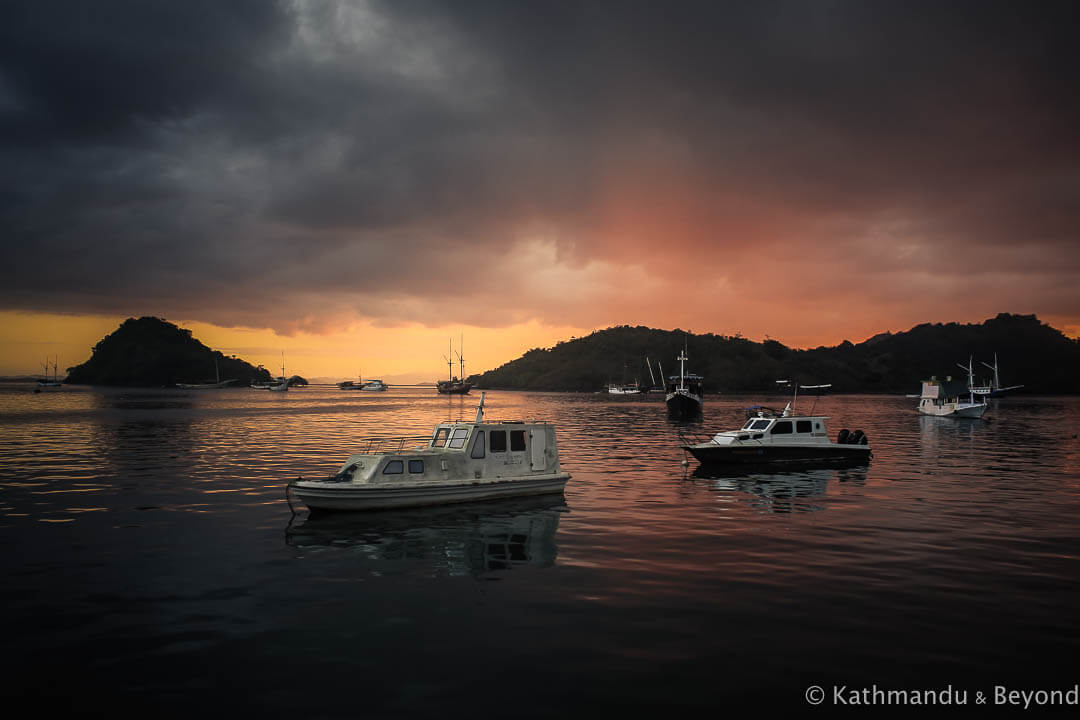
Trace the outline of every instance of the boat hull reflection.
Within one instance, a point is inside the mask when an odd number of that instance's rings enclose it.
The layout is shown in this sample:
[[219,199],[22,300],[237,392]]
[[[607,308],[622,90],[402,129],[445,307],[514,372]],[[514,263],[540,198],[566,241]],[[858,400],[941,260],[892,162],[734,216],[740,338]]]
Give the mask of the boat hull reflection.
[[709,481],[711,490],[723,492],[736,492],[751,496],[754,504],[770,512],[784,513],[816,511],[825,509],[824,505],[815,502],[826,497],[829,483],[852,483],[858,485],[865,483],[867,469],[865,463],[838,468],[833,462],[826,465],[810,463],[796,465],[786,465],[781,471],[774,466],[700,466],[690,473],[690,477]]
[[560,494],[433,507],[378,511],[361,515],[313,511],[299,523],[291,523],[286,530],[286,543],[294,548],[335,547],[360,550],[366,558],[378,561],[425,560],[434,564],[432,569],[454,574],[474,574],[507,569],[524,565],[544,567],[554,566],[557,553],[555,538],[560,515],[568,511],[564,495]]

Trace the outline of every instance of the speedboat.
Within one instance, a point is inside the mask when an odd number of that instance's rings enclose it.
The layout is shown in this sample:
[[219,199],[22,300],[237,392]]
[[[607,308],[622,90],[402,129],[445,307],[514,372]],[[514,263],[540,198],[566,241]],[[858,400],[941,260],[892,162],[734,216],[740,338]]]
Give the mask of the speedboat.
[[571,475],[560,470],[554,425],[546,423],[514,421],[488,421],[484,419],[484,396],[482,392],[474,422],[448,422],[437,425],[429,438],[378,438],[368,441],[360,452],[348,457],[336,474],[319,480],[295,479],[288,484],[286,494],[293,493],[312,510],[365,510],[446,504],[515,496],[539,495],[562,492]]
[[950,377],[946,377],[945,381],[938,381],[935,377],[923,382],[918,408],[921,414],[934,416],[979,419],[983,416],[987,408],[985,396],[981,396],[977,403],[975,399],[974,374],[970,357],[968,366],[957,365],[968,372],[968,382],[955,381]]
[[871,458],[871,451],[867,437],[862,430],[849,431],[843,428],[834,443],[829,439],[825,421],[830,418],[824,416],[795,414],[789,402],[782,413],[759,405],[747,409],[747,420],[740,429],[719,432],[703,442],[685,442],[680,446],[703,464],[738,464],[749,465],[783,463],[865,463]]

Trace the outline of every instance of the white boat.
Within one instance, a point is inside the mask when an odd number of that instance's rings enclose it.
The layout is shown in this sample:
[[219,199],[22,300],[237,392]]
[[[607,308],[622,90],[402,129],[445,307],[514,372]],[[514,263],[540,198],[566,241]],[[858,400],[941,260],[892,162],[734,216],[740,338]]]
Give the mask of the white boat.
[[703,392],[702,388],[703,376],[685,372],[685,362],[688,358],[684,349],[677,358],[680,363],[680,375],[670,377],[666,387],[665,402],[670,414],[679,417],[693,417],[701,414],[703,409]]
[[386,391],[389,386],[384,383],[381,379],[373,379],[363,383],[362,378],[357,382],[349,381],[345,381],[338,384],[339,389],[346,390],[375,391]]
[[361,452],[349,456],[336,474],[321,480],[295,479],[286,488],[313,510],[364,510],[446,504],[515,496],[538,495],[562,492],[570,475],[560,470],[554,425],[546,423],[515,421],[489,421],[484,419],[484,397],[482,393],[474,422],[450,422],[438,424],[429,438],[377,438],[369,441]]
[[286,392],[289,388],[289,378],[285,375],[284,356],[282,352],[282,376],[279,376],[274,383],[270,384],[267,389],[272,392]]
[[826,424],[827,416],[795,414],[790,403],[781,412],[759,406],[748,408],[746,422],[740,429],[718,432],[705,442],[685,442],[681,447],[704,465],[768,465],[782,463],[810,464],[819,463],[855,464],[868,462],[872,454],[867,437],[861,429],[850,433],[846,428],[840,431],[835,443],[829,439]]
[[1000,397],[1014,390],[1022,389],[1025,386],[1019,385],[1004,387],[1001,386],[1000,381],[997,356],[995,352],[993,365],[984,362],[980,363],[993,371],[993,376],[990,384],[981,386],[974,386],[971,391],[976,395],[991,397]]
[[947,377],[945,381],[938,381],[935,377],[923,382],[917,410],[922,414],[933,416],[977,419],[982,417],[987,409],[987,405],[983,396],[976,403],[973,380],[974,376],[972,359],[970,357],[968,366],[957,365],[968,371],[967,383]]
[[607,385],[607,390],[608,394],[617,395],[633,395],[640,394],[641,390],[637,383],[630,384],[611,384]]

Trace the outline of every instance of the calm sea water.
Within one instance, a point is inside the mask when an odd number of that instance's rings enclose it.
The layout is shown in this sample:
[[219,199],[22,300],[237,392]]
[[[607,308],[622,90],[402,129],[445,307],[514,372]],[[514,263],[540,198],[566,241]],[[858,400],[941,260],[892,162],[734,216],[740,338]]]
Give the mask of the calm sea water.
[[720,712],[742,703],[785,709],[805,708],[807,687],[941,689],[991,692],[996,684],[1018,689],[1071,688],[1080,678],[1080,398],[1018,396],[994,401],[988,422],[919,417],[904,397],[836,396],[817,399],[816,410],[831,416],[830,430],[862,428],[875,451],[865,467],[701,477],[678,448],[678,433],[731,429],[760,397],[708,397],[703,421],[682,425],[667,419],[662,402],[594,395],[488,392],[488,418],[548,420],[556,424],[562,467],[574,476],[561,496],[415,510],[310,517],[301,504],[293,517],[283,493],[288,478],[333,472],[363,437],[426,434],[440,420],[473,417],[477,396],[444,398],[432,390],[400,389],[377,395],[311,387],[288,392],[65,389],[38,394],[19,385],[0,387],[0,538],[3,548],[4,696],[87,713],[143,711],[170,716],[239,713],[321,717],[551,717],[554,713],[658,708]]

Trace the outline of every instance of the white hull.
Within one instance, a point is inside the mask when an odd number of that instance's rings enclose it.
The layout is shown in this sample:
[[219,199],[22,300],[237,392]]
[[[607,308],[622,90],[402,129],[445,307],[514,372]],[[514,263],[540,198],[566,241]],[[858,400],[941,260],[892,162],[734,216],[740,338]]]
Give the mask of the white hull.
[[440,505],[506,497],[548,494],[563,491],[570,476],[567,472],[547,475],[536,475],[504,478],[488,481],[438,485],[426,482],[410,486],[373,484],[360,486],[343,483],[299,480],[289,484],[293,493],[311,509],[334,510],[367,510]]
[[986,403],[947,403],[940,405],[928,404],[920,405],[918,409],[921,414],[940,417],[981,418],[985,412],[987,407]]

